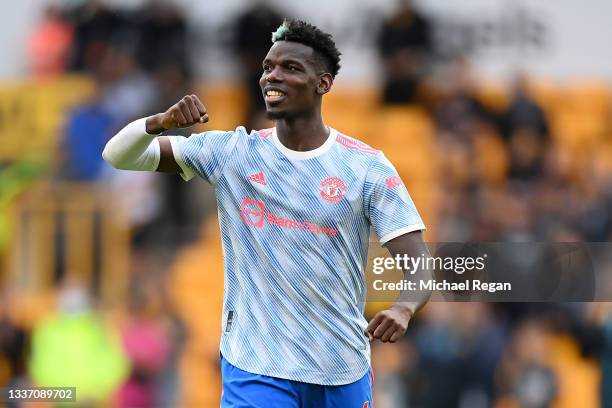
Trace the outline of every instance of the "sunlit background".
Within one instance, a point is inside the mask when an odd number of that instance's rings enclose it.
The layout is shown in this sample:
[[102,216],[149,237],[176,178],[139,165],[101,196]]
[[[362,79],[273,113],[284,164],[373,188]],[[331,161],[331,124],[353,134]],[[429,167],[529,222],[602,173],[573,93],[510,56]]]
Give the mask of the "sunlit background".
[[[26,0],[4,4],[0,29],[0,375],[0,386],[75,385],[81,407],[218,407],[220,388],[218,340],[221,326],[223,263],[213,189],[202,181],[184,182],[176,176],[113,170],[100,156],[105,142],[128,121],[165,110],[186,93],[197,93],[209,109],[210,123],[193,130],[269,127],[257,83],[271,34],[285,16],[304,18],[332,33],[344,58],[333,91],[324,98],[324,120],[338,130],[382,150],[398,169],[427,225],[426,241],[572,241],[609,242],[612,232],[612,3],[602,0],[588,2],[523,0],[331,1],[140,1]],[[607,304],[435,303],[431,303],[415,318],[401,343],[373,347],[375,408],[479,408],[612,407],[612,318]],[[367,304],[368,317],[384,305]]]

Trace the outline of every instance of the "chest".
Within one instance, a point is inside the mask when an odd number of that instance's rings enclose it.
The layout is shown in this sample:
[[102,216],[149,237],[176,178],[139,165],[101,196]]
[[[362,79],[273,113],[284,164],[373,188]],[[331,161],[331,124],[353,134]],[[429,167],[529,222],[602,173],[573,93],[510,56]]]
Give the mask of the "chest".
[[292,160],[280,156],[266,161],[257,156],[246,157],[240,164],[229,169],[226,173],[228,183],[233,190],[235,198],[244,203],[245,201],[257,207],[255,213],[263,211],[271,222],[288,223],[310,223],[323,226],[336,226],[352,222],[363,213],[363,179],[365,175],[359,166],[353,166],[349,163],[343,163],[330,157],[322,159]]

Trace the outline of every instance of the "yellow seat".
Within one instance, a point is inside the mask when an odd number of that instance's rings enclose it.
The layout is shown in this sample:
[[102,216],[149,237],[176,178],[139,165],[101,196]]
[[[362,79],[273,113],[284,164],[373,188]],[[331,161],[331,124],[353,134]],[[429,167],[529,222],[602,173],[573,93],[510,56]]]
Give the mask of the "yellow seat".
[[527,87],[529,93],[544,110],[549,113],[555,110],[561,103],[563,98],[561,89],[557,83],[549,79],[539,78],[529,78]]
[[477,84],[475,91],[477,98],[488,107],[495,110],[500,111],[507,107],[509,100],[509,96],[508,91],[502,83],[496,82],[488,82],[484,81]]
[[378,120],[377,133],[378,144],[383,150],[388,159],[396,166],[410,173],[429,173],[433,172],[435,145],[434,128],[431,120],[425,112],[417,108],[400,107],[402,108],[383,108],[377,116]]
[[221,389],[219,368],[217,364],[219,339],[221,334],[221,322],[223,291],[223,261],[219,228],[217,220],[214,216],[207,220],[200,240],[180,252],[172,268],[170,291],[172,302],[177,313],[185,325],[188,333],[188,341],[181,356],[180,369],[183,380],[181,384],[182,406],[218,406]]
[[200,126],[201,130],[209,130],[213,129],[222,130],[234,130],[237,126],[244,125],[247,112],[247,95],[244,89],[238,84],[229,84],[213,85],[205,84],[199,88],[197,94],[202,100],[208,111],[210,120],[208,124]]
[[581,80],[575,80],[566,84],[563,91],[564,95],[563,105],[569,110],[584,112],[588,112],[594,114],[601,114],[606,115],[610,113],[611,105],[612,92],[609,84],[603,81],[592,79],[585,79]]
[[595,148],[602,142],[606,135],[608,128],[608,123],[605,117],[601,115],[593,113],[587,113],[579,111],[564,111],[556,114],[551,117],[552,132],[554,141],[562,147],[566,147],[575,151],[589,151]]
[[374,113],[377,108],[377,95],[376,90],[366,88],[362,89],[356,88],[341,88],[334,89],[323,98],[322,112],[325,123],[333,127],[341,133],[358,139],[368,144],[372,141],[372,135],[375,130],[376,125],[373,119]]

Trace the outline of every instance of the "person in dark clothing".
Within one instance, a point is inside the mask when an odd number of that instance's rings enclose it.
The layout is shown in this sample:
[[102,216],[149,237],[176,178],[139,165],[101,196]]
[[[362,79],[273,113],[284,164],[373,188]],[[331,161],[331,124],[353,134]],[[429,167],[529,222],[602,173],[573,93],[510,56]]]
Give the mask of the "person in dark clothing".
[[280,13],[265,1],[260,0],[238,17],[234,24],[234,49],[239,58],[242,69],[244,81],[248,94],[248,117],[246,123],[249,127],[258,128],[256,124],[260,117],[265,117],[265,105],[261,93],[259,82],[262,72],[261,62],[269,50],[271,34],[282,23],[283,19]]
[[123,18],[118,14],[113,12],[98,0],[90,0],[68,12],[68,18],[72,23],[74,27],[74,42],[69,65],[69,69],[74,72],[91,71],[106,54],[112,40],[113,36],[124,24]]
[[413,8],[410,0],[401,0],[399,10],[390,18],[383,23],[377,42],[378,49],[383,59],[385,80],[383,95],[383,102],[388,104],[407,103],[415,102],[418,97],[418,89],[432,51],[432,30],[430,21],[423,15]]
[[526,78],[523,76],[518,76],[515,80],[513,85],[512,98],[508,107],[502,115],[502,129],[504,137],[509,139],[514,131],[520,128],[532,128],[543,139],[549,138],[549,125],[548,120],[544,111],[532,97],[529,92]]
[[140,45],[137,51],[137,58],[143,69],[154,72],[159,68],[172,64],[178,67],[188,79],[190,73],[188,57],[188,50],[190,46],[187,24],[183,15],[174,5],[156,1],[149,9],[140,30]]
[[510,156],[510,165],[509,178],[516,180],[529,181],[541,177],[543,170],[544,153],[549,146],[549,125],[545,112],[529,94],[526,78],[519,75],[514,82],[512,98],[508,107],[501,117],[501,128],[503,137],[507,140]]

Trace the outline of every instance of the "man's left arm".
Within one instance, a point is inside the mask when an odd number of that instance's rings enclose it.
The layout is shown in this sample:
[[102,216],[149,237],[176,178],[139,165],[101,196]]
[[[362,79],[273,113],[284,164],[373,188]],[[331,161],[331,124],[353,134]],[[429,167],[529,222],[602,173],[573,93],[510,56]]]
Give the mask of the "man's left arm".
[[[416,312],[426,304],[431,295],[431,291],[423,290],[402,291],[395,303],[391,307],[376,314],[370,322],[365,332],[371,341],[378,339],[382,341],[394,343],[404,335],[410,321]],[[395,259],[398,254],[402,259],[405,255],[412,258],[426,258],[431,255],[423,239],[423,231],[414,231],[389,240],[384,245]],[[414,271],[404,271],[404,278],[416,282],[429,280],[433,272],[427,268],[426,262]]]

